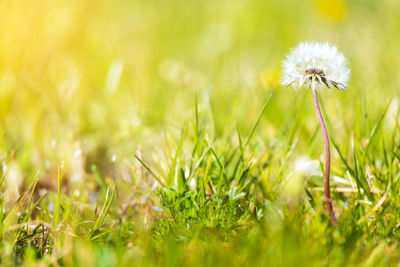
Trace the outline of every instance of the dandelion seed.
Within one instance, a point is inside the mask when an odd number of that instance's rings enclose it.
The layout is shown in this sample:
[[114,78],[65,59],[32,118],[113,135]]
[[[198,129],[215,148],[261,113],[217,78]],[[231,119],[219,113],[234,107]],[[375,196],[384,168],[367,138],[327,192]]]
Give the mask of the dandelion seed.
[[160,212],[164,211],[162,209],[156,206],[152,206],[152,209],[156,211]]
[[80,148],[78,148],[74,151],[73,156],[73,158],[78,158],[80,155],[81,157],[82,151]]
[[70,179],[71,182],[74,183],[75,183],[81,180],[82,178],[82,174],[78,173],[76,173],[72,175]]
[[313,160],[306,156],[301,156],[295,160],[295,164],[294,167],[295,173],[297,173],[308,176],[317,176],[321,175],[319,160]]
[[331,86],[335,87],[340,90],[347,88],[347,82],[349,78],[350,71],[347,66],[347,61],[343,54],[338,50],[336,46],[332,46],[328,43],[308,42],[303,42],[291,50],[291,52],[283,63],[283,76],[281,81],[284,86],[292,86],[297,89],[303,86],[309,87],[315,87],[319,89],[324,86],[330,87]]
[[44,188],[42,188],[42,190],[41,188],[39,192],[40,196],[42,196],[48,192],[48,190]]
[[363,200],[359,200],[360,203],[363,203],[368,205],[372,205],[372,202],[370,201]]
[[[195,179],[192,179],[189,184],[190,189],[191,191],[195,191],[196,189],[197,184]],[[188,177],[187,175],[186,177]]]
[[48,209],[50,212],[54,212],[55,205],[54,204],[51,200],[50,200],[48,204]]
[[80,191],[78,190],[74,190],[73,194],[74,196],[74,197],[78,198],[80,195]]
[[159,185],[157,181],[155,181],[152,186],[151,189],[151,191],[154,191],[158,186]]
[[303,86],[313,89],[314,103],[323,134],[325,147],[325,159],[324,188],[327,207],[333,224],[337,226],[338,222],[333,209],[330,194],[330,189],[329,184],[330,180],[330,153],[329,138],[320,109],[318,99],[318,90],[326,85],[329,89],[332,86],[340,90],[346,89],[349,78],[350,71],[347,67],[347,61],[343,54],[339,51],[336,46],[332,46],[328,43],[308,42],[303,42],[294,48],[283,63],[283,76],[281,81],[284,86],[292,86],[297,89]]

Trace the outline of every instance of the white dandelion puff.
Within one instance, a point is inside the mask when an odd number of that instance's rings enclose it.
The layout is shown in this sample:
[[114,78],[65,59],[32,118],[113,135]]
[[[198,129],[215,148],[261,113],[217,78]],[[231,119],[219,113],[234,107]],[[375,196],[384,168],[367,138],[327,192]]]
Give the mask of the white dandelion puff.
[[[312,87],[319,89],[325,85],[328,87],[333,86],[340,90],[346,89],[350,74],[350,70],[347,66],[347,60],[343,54],[338,50],[336,46],[331,45],[327,42],[323,43],[317,42],[301,42],[294,48],[291,51],[283,62],[283,74],[281,82],[285,86],[292,86],[297,89],[303,86]],[[312,86],[314,82],[316,86]]]

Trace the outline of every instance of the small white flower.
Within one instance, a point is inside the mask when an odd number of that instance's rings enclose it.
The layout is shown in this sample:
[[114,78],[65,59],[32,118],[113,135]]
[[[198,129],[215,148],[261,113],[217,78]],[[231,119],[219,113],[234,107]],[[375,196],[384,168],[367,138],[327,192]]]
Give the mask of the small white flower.
[[313,42],[301,42],[298,46],[292,49],[291,52],[283,63],[283,76],[281,81],[284,86],[288,86],[292,85],[295,89],[299,88],[303,86],[310,87],[315,84],[318,89],[325,85],[329,88],[330,84],[340,90],[344,90],[347,86],[347,82],[349,78],[350,71],[347,66],[347,61],[343,54],[335,47],[326,42],[325,43]]

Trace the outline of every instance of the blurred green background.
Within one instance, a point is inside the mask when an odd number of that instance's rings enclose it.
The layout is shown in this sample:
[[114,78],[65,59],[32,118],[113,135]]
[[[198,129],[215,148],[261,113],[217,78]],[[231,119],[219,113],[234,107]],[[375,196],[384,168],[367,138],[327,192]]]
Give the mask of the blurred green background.
[[[368,123],[359,123],[360,118],[373,122],[392,98],[390,112],[397,114],[399,104],[400,68],[400,2],[396,0],[325,0],[289,1],[231,0],[107,1],[73,0],[63,1],[42,0],[34,1],[23,0],[18,1],[0,1],[0,146],[3,165],[12,171],[13,183],[20,185],[40,167],[42,175],[54,180],[57,168],[63,163],[67,178],[78,180],[90,172],[90,166],[95,163],[105,175],[117,178],[123,176],[123,165],[135,162],[134,155],[139,149],[151,152],[163,145],[165,133],[179,133],[185,120],[191,116],[197,95],[200,109],[210,111],[210,124],[216,137],[221,136],[228,126],[233,124],[243,132],[247,132],[257,116],[267,96],[272,94],[271,104],[257,133],[258,138],[267,142],[289,138],[289,129],[298,117],[298,145],[295,152],[299,155],[310,154],[316,159],[321,152],[322,144],[309,148],[310,138],[319,130],[309,91],[284,88],[279,84],[281,62],[292,47],[302,40],[328,41],[337,45],[350,61],[351,79],[349,87],[345,93],[330,89],[323,91],[321,96],[335,139],[348,144],[348,139],[341,139],[348,130],[359,136],[370,131]],[[388,120],[387,127],[394,127],[394,121]]]
[[[291,266],[363,264],[370,266],[394,264],[399,256],[399,170],[400,44],[400,0],[394,0],[132,0],[35,0],[4,1],[0,1],[0,176],[0,208],[0,264],[11,266],[24,262],[69,266],[111,266],[132,264],[172,266],[191,265],[271,265]],[[338,228],[332,227],[326,214],[322,192],[323,142],[310,90],[295,90],[280,86],[281,63],[289,51],[301,41],[327,41],[337,46],[349,60],[352,78],[345,93],[331,88],[321,91],[320,100],[332,143],[332,196],[340,224]],[[160,187],[135,155],[149,165],[168,186]],[[268,98],[270,101],[251,140],[251,130]],[[31,183],[33,189],[24,197],[18,198]],[[233,179],[224,187],[225,175]],[[114,180],[119,190],[112,190]],[[205,204],[199,209],[199,198]],[[32,179],[37,172],[40,180]]]

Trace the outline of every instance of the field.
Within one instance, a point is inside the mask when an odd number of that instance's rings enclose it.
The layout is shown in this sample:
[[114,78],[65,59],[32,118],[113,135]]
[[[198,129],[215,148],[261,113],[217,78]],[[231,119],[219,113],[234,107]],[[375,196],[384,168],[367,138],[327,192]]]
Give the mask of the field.
[[[60,0],[0,1],[0,240],[0,265],[7,266],[345,266],[396,266],[400,260],[400,40],[400,2],[396,0],[247,0],[169,0],[165,1],[147,0]],[[310,89],[296,90],[281,85],[282,62],[291,49],[302,41],[327,41],[338,46],[348,60],[351,71],[349,86],[344,92],[332,88],[319,91],[320,103],[331,141],[331,195],[339,226],[332,226],[326,207],[323,190],[324,144]]]

